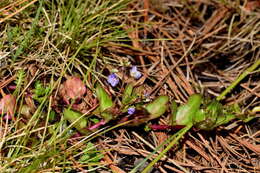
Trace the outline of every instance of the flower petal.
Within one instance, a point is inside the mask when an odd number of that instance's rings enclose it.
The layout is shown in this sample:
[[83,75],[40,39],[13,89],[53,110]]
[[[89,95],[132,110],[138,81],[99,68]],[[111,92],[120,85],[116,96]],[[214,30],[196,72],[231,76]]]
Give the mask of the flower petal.
[[130,71],[130,76],[134,77],[135,79],[139,79],[142,75],[140,71],[137,70],[137,66],[133,66]]
[[107,81],[112,87],[114,87],[119,83],[119,79],[115,73],[113,73],[109,75]]
[[128,108],[128,111],[127,111],[129,115],[131,115],[135,113],[135,108],[133,107]]

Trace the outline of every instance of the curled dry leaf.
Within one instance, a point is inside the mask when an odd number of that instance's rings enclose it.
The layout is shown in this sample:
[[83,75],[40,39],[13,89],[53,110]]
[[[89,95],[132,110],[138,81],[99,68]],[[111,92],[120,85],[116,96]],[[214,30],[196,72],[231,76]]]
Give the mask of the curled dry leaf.
[[0,113],[3,114],[7,114],[9,116],[13,116],[15,111],[16,99],[13,95],[9,94],[4,96],[3,97],[0,101]]
[[87,90],[83,82],[80,78],[73,76],[66,80],[62,85],[60,93],[65,103],[70,104],[69,100],[71,99],[76,100],[82,98],[84,94],[85,94]]

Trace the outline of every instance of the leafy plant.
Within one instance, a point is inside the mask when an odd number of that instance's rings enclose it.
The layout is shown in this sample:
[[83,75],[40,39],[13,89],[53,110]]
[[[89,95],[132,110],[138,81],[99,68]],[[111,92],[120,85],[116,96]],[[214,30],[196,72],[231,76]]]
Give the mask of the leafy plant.
[[[225,95],[229,92],[243,79],[251,72],[257,68],[260,64],[260,60],[257,60],[254,64],[245,71],[225,90],[215,99],[209,102],[209,104],[200,106],[202,101],[200,95],[192,95],[189,99],[187,103],[181,106],[177,110],[177,112],[173,110],[173,108],[176,108],[176,104],[172,104],[172,112],[172,116],[177,116],[173,120],[174,125],[186,125],[183,129],[173,135],[174,139],[170,137],[171,142],[168,141],[157,147],[153,153],[153,154],[160,149],[164,144],[168,143],[167,147],[161,152],[159,154],[141,173],[145,173],[149,171],[156,162],[160,160],[166,152],[170,150],[174,145],[178,143],[181,138],[194,126],[202,130],[211,130],[232,120],[236,118],[239,118],[243,120],[251,119],[256,115],[251,115],[244,117],[236,116],[236,114],[239,109],[237,105],[227,106],[229,107],[223,107],[219,101],[224,98]],[[131,172],[136,169],[141,165],[137,165]],[[149,155],[146,159],[150,158],[153,155]],[[181,120],[178,123],[179,118]]]
[[35,88],[33,90],[33,99],[34,99],[40,103],[44,100],[44,97],[50,93],[51,89],[51,87],[50,86],[44,87],[42,83],[40,81],[36,81],[35,84]]
[[89,142],[88,142],[85,149],[81,152],[83,153],[79,160],[82,163],[97,162],[98,162],[105,156],[101,153],[102,152],[98,150],[93,143]]
[[24,70],[19,70],[17,73],[15,82],[16,86],[16,88],[13,94],[17,96],[21,91],[21,89],[23,85],[25,80],[25,75],[26,77]]

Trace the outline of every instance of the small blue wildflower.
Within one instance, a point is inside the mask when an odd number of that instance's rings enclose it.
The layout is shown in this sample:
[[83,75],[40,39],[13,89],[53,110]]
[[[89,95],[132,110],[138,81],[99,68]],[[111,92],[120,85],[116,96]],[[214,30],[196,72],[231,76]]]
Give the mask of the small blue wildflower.
[[130,76],[134,77],[135,79],[139,79],[142,75],[140,71],[137,70],[137,66],[133,66],[130,71]]
[[135,113],[135,108],[133,107],[128,108],[128,111],[127,111],[129,115],[131,115]]
[[113,73],[109,75],[107,81],[112,87],[114,87],[119,83],[119,79],[116,74]]

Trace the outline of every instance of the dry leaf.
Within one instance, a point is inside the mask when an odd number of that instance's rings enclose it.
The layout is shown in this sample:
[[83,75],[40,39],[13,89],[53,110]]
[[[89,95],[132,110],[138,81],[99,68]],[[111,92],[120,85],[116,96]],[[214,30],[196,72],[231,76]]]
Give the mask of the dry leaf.
[[9,94],[4,96],[3,97],[0,101],[0,113],[3,114],[7,114],[9,116],[13,116],[15,111],[16,99],[13,95]]
[[62,84],[60,93],[64,101],[68,104],[70,104],[69,101],[71,99],[76,100],[82,98],[84,94],[85,94],[87,90],[83,82],[80,78],[73,76],[75,77],[71,77],[64,82],[64,84]]

